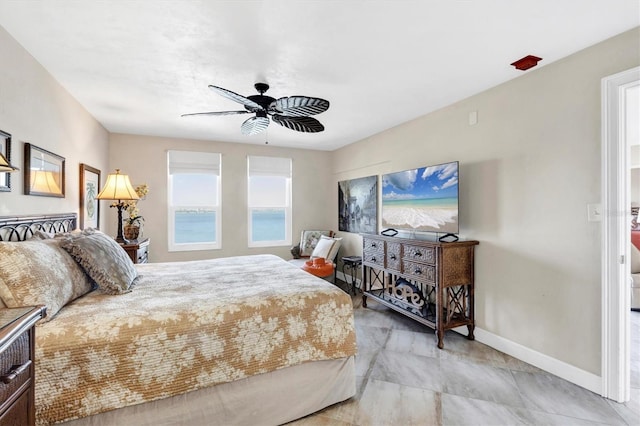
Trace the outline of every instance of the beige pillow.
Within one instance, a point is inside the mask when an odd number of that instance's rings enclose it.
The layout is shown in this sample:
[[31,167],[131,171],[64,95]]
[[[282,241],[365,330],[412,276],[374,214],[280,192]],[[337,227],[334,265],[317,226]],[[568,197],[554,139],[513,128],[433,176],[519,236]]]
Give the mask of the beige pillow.
[[129,292],[134,282],[138,277],[137,271],[132,261],[125,250],[112,238],[101,232],[97,231],[73,237],[63,238],[61,245],[82,267],[85,271],[96,283],[101,290],[109,294],[120,294]]
[[334,237],[333,239],[335,243],[334,244],[329,254],[327,259],[328,259],[335,262],[335,259],[341,246],[342,237]]
[[328,236],[333,232],[328,230],[303,230],[301,234],[300,249],[300,256],[307,257],[311,256],[314,250],[322,235]]
[[38,230],[33,233],[33,235],[27,240],[47,240],[53,238],[54,234],[46,232],[47,231]]
[[323,235],[317,243],[311,255],[311,258],[315,258],[320,257],[327,259],[329,259],[329,255],[332,249],[336,242],[331,238],[327,237]]
[[45,305],[47,308],[46,317],[42,322],[50,320],[66,304],[92,290],[93,284],[91,280],[67,252],[61,249],[58,240],[50,239],[46,240],[32,240],[21,242],[0,242],[0,297],[5,305],[11,308],[15,307]]

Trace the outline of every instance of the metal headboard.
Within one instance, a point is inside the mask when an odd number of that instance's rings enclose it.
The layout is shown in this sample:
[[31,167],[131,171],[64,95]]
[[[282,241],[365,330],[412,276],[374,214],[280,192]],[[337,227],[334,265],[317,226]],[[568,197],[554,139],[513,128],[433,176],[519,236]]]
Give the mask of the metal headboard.
[[9,216],[0,216],[0,241],[23,241],[33,236],[36,231],[40,230],[49,233],[55,233],[68,232],[76,229],[77,223],[77,213],[61,213],[63,214],[39,215]]

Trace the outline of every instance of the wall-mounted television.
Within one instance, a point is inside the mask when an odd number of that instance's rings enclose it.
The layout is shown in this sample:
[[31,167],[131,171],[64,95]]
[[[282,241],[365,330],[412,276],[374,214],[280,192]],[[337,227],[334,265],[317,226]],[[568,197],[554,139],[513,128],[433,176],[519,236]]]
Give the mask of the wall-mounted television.
[[455,234],[459,233],[458,212],[458,161],[413,169],[382,175],[382,227],[402,231],[411,231]]

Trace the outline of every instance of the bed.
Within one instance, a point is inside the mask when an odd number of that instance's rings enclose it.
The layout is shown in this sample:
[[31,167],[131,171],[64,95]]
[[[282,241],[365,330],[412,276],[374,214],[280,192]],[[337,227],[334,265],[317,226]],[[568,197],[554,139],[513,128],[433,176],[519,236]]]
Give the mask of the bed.
[[[36,328],[36,419],[39,426],[63,422],[80,425],[125,424],[147,425],[200,424],[282,424],[309,414],[355,395],[354,357],[356,349],[351,298],[340,289],[272,255],[243,256],[201,261],[127,265],[129,287],[119,289],[114,269],[128,258],[121,248],[122,259],[104,234],[97,232],[67,232],[75,228],[75,214],[37,217],[0,218],[0,296],[5,306],[42,302],[47,305],[48,315]],[[91,264],[108,258],[112,261],[103,270]],[[43,274],[39,263],[56,263],[52,270]],[[90,263],[81,255],[83,245],[88,257],[93,257]],[[18,256],[25,268],[14,268]],[[97,241],[114,252],[92,245]],[[60,281],[52,294],[52,283]],[[63,277],[71,270],[73,279]]]

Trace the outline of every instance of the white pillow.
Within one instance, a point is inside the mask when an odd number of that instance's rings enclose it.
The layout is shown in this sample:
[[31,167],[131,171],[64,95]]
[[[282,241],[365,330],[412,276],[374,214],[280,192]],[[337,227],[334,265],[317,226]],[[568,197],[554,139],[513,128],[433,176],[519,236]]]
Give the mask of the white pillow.
[[329,260],[329,255],[332,249],[336,242],[331,238],[324,236],[323,235],[316,245],[311,255],[311,258],[321,257]]

